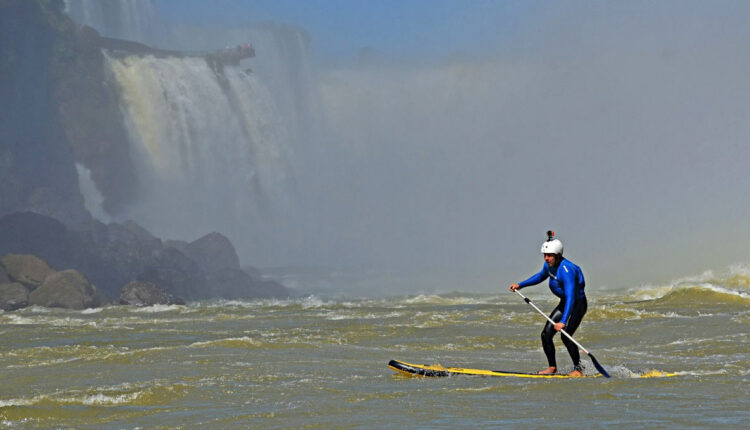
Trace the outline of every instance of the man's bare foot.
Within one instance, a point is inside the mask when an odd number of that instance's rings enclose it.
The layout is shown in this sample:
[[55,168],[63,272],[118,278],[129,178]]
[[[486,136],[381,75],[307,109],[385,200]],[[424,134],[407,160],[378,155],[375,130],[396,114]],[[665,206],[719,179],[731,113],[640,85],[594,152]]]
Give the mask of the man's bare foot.
[[582,372],[580,370],[576,369],[573,370],[573,371],[567,374],[567,376],[572,377],[580,377],[584,376]]
[[556,367],[552,366],[548,368],[547,368],[536,373],[542,375],[547,375],[556,374]]

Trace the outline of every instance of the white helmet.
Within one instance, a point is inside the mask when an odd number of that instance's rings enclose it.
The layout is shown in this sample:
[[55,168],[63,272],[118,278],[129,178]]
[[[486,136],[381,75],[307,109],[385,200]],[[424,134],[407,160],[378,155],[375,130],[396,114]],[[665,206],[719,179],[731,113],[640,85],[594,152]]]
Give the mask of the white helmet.
[[563,254],[563,245],[561,241],[557,239],[552,240],[544,242],[541,247],[541,253],[546,254]]
[[562,255],[563,251],[563,245],[561,241],[557,239],[554,239],[555,232],[551,230],[547,231],[548,240],[542,244],[541,249],[541,253],[546,254],[558,254]]

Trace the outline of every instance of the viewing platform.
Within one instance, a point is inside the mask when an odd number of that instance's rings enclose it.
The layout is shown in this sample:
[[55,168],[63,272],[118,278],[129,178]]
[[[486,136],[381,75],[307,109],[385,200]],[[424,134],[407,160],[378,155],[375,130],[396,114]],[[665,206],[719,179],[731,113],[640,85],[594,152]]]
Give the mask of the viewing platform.
[[179,58],[194,57],[201,57],[210,62],[213,67],[228,65],[238,65],[243,59],[255,57],[255,51],[252,45],[246,43],[233,48],[219,50],[203,51],[182,51],[154,48],[139,42],[105,37],[101,37],[101,48],[115,55],[152,55],[160,58],[175,57]]

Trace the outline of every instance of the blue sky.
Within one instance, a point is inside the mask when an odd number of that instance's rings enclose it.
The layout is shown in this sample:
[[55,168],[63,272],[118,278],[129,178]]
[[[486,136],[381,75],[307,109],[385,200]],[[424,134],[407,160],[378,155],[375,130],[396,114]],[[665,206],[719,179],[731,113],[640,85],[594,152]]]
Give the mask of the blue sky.
[[155,0],[162,17],[170,21],[211,26],[217,25],[234,26],[263,21],[270,21],[290,24],[304,28],[311,35],[313,52],[333,57],[354,55],[361,48],[373,48],[387,56],[400,57],[420,55],[437,56],[476,52],[494,48],[500,43],[512,39],[520,26],[539,5],[536,1],[509,0],[505,1],[479,0],[262,0],[251,1],[230,0]]

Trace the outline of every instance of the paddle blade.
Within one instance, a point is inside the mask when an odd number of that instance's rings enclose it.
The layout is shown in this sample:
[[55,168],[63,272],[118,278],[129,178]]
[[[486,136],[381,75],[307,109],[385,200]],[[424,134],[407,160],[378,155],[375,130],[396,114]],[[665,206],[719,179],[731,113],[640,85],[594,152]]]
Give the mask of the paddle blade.
[[593,355],[589,353],[588,355],[592,361],[595,367],[604,377],[609,378],[611,377],[605,369],[600,364]]

